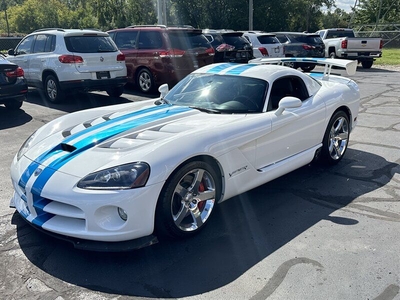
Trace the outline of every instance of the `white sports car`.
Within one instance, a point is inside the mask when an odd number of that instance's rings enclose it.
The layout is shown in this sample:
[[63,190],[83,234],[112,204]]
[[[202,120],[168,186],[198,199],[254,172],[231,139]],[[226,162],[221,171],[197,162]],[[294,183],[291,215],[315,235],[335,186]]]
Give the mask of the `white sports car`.
[[205,226],[219,202],[254,188],[307,164],[317,158],[329,164],[338,163],[342,158],[348,145],[350,132],[356,126],[360,97],[358,86],[352,79],[330,74],[332,66],[345,67],[349,75],[355,73],[357,62],[331,59],[303,59],[307,61],[326,65],[323,73],[307,74],[275,63],[286,63],[300,58],[283,58],[279,59],[258,59],[249,64],[233,64],[227,63],[208,65],[193,72],[168,92],[168,86],[160,86],[161,98],[74,112],[49,122],[30,136],[16,155],[11,166],[11,176],[15,192],[10,203],[26,221],[47,232],[74,242],[75,247],[115,249],[112,247],[138,248],[155,242],[158,238],[183,238],[195,234]]

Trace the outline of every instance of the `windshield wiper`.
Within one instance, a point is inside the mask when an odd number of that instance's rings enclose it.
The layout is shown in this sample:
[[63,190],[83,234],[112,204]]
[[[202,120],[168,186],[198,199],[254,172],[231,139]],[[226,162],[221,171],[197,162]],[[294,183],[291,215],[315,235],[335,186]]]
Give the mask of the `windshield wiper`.
[[169,104],[170,106],[170,102],[164,98],[159,98],[161,99],[157,99],[154,104],[156,105],[165,104]]
[[215,109],[211,109],[202,107],[192,106],[188,106],[191,108],[196,109],[202,112],[212,113],[219,114],[222,112],[220,111]]

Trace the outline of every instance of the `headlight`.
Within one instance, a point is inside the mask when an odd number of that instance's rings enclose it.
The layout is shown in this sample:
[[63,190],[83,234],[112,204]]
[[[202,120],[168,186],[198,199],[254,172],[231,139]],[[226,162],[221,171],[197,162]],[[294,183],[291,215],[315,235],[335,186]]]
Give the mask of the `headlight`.
[[27,151],[32,145],[32,142],[36,133],[36,130],[32,135],[27,138],[27,139],[22,145],[17,154],[17,160],[21,160],[20,159]]
[[103,170],[90,174],[78,182],[77,186],[83,189],[106,190],[130,189],[134,188],[143,187],[146,183],[149,177],[150,173],[150,168],[148,164],[141,162],[132,163],[119,166]]

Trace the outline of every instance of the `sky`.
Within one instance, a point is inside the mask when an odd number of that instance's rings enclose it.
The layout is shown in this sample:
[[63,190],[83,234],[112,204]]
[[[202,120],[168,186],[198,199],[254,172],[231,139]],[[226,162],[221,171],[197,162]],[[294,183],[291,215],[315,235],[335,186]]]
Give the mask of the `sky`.
[[341,9],[346,11],[347,12],[351,12],[351,7],[354,6],[356,1],[354,0],[335,0],[335,3],[337,7]]

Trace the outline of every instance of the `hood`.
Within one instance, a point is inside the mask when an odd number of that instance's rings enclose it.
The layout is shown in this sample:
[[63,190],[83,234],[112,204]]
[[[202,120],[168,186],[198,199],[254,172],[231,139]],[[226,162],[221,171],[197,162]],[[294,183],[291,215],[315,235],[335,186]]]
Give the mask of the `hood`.
[[[53,172],[58,171],[78,177],[82,177],[96,170],[129,162],[144,160],[159,147],[170,143],[175,146],[180,143],[182,136],[187,135],[193,138],[198,132],[212,132],[219,127],[236,121],[245,117],[245,115],[232,115],[208,114],[188,107],[163,105],[151,105],[143,106],[137,110],[121,110],[110,112],[99,110],[97,116],[93,117],[93,111],[81,112],[78,117],[71,116],[68,120],[61,123],[72,125],[57,131],[52,128],[60,123],[55,122],[49,123],[40,130],[51,134],[36,143],[25,154],[37,168],[38,164]],[[80,122],[71,123],[75,119]],[[83,118],[86,114],[89,118]]]

